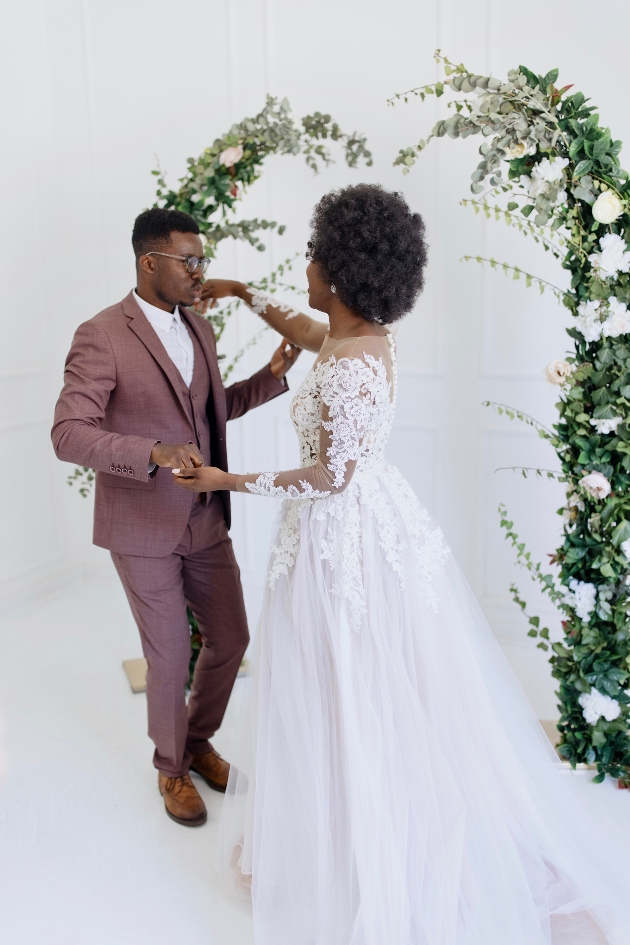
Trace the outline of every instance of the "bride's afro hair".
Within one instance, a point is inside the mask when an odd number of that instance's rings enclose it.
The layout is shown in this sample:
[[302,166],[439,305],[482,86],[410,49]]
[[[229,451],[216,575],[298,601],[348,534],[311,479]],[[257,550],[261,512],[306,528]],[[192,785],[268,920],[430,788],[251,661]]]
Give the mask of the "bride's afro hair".
[[412,213],[402,194],[387,191],[378,184],[357,184],[324,195],[315,208],[311,222],[312,232],[306,257],[319,266],[325,280],[336,287],[337,295],[346,306],[368,321],[389,324],[402,317],[410,311],[424,284],[423,272],[427,259],[427,246],[424,239],[425,227],[420,213]]

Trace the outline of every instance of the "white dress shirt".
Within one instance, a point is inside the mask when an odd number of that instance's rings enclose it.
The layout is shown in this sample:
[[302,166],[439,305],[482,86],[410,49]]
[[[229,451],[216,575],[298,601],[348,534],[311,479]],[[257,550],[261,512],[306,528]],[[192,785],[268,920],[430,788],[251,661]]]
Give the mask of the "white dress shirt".
[[193,344],[187,329],[181,317],[178,307],[176,307],[173,313],[160,309],[140,298],[134,289],[133,294],[137,303],[147,318],[172,361],[178,370],[186,384],[189,388],[192,381],[194,364],[194,351]]

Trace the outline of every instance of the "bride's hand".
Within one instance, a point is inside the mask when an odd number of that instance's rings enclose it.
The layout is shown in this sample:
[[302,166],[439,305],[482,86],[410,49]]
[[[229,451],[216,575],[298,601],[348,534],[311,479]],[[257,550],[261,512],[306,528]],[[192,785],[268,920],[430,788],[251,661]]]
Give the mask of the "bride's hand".
[[229,489],[228,479],[230,475],[217,467],[207,466],[195,468],[181,468],[172,470],[174,483],[181,488],[192,492],[199,493],[224,490]]
[[218,279],[209,278],[202,284],[200,293],[201,301],[195,306],[195,310],[201,314],[205,313],[208,308],[214,308],[217,299],[233,296],[241,297],[242,284],[234,280]]

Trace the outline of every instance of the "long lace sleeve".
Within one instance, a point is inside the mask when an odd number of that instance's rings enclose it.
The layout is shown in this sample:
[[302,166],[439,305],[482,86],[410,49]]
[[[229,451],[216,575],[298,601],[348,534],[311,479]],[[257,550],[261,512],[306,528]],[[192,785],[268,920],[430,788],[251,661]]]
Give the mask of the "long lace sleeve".
[[[351,480],[361,455],[369,446],[370,431],[378,429],[382,422],[384,412],[390,409],[391,386],[387,367],[382,357],[377,357],[361,349],[374,346],[374,341],[382,342],[381,338],[349,339],[336,354],[317,364],[314,369],[321,402],[318,413],[313,419],[313,425],[319,428],[318,444],[315,462],[297,469],[281,472],[268,472],[238,476],[237,491],[262,495],[298,499],[310,498],[319,499],[343,491]],[[349,354],[343,356],[345,348]]]
[[307,350],[318,352],[324,342],[327,331],[327,326],[305,314],[298,311],[278,300],[267,295],[252,287],[247,287],[245,298],[246,304],[258,315],[266,321],[274,329],[293,343]]

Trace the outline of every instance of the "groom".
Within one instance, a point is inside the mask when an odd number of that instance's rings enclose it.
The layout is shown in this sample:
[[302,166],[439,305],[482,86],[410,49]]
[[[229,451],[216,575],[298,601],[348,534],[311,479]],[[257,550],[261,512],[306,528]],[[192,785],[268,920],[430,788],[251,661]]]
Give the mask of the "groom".
[[[188,773],[192,768],[215,790],[225,791],[230,767],[207,741],[219,727],[249,638],[239,573],[229,536],[230,506],[229,492],[195,496],[174,486],[171,468],[211,465],[227,470],[226,423],[288,390],[285,375],[300,352],[283,341],[268,365],[248,379],[223,389],[212,326],[188,307],[199,301],[203,275],[207,265],[197,223],[185,213],[154,208],[143,212],[135,221],[132,242],[136,258],[137,288],[122,300],[78,327],[66,362],[64,386],[56,406],[52,438],[59,459],[96,469],[94,544],[109,549],[137,624],[148,666],[147,687],[149,733],[155,744],[154,762],[167,814],[181,825],[196,826],[206,822],[206,808]],[[187,707],[184,696],[191,650],[186,605],[195,613],[203,640]]]

